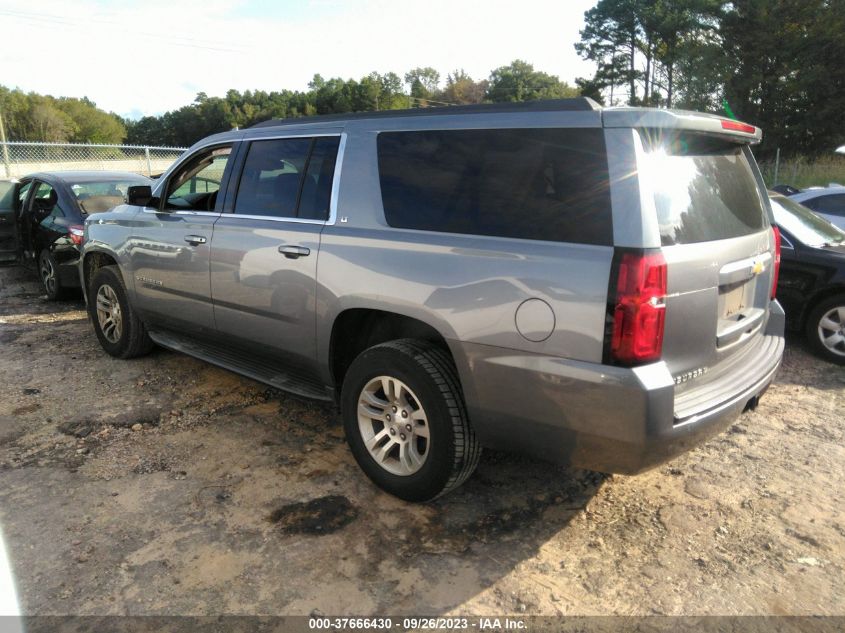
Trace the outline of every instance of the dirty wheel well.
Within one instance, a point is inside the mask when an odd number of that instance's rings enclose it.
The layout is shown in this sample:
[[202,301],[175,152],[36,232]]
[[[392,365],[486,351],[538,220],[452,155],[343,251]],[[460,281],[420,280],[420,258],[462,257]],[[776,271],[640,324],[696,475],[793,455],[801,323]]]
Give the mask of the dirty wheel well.
[[452,356],[445,339],[432,326],[413,318],[384,311],[368,309],[351,309],[339,314],[332,331],[330,353],[332,372],[335,385],[340,385],[352,361],[363,351],[375,345],[393,340],[408,338],[428,341],[443,349]]
[[104,253],[94,252],[85,256],[83,270],[85,287],[87,287],[96,271],[105,266],[118,265],[115,259],[109,255]]

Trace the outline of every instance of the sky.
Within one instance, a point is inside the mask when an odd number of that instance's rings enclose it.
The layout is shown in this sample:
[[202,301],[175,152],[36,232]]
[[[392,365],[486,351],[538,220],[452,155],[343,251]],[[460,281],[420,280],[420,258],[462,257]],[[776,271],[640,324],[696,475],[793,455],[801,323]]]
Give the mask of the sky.
[[297,0],[146,0],[121,2],[101,0],[0,0],[0,23],[3,35],[0,50],[0,85],[57,96],[88,97],[101,108],[132,118],[158,114],[190,104],[198,92],[221,97],[229,90],[305,90],[313,75],[359,79],[371,72],[396,72],[401,78],[410,68],[430,66],[439,71],[443,81],[449,72],[462,67],[476,80],[489,77],[490,71],[520,58],[568,82],[592,74],[592,65],[580,59],[573,48],[583,24],[583,14],[596,0]]

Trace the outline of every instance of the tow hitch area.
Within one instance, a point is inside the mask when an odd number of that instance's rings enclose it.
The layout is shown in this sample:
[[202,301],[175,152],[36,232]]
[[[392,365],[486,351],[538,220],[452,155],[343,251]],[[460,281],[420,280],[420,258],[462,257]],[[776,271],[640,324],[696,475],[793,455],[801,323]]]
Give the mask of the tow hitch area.
[[742,412],[752,411],[756,409],[759,404],[760,400],[769,388],[769,385],[767,385],[755,396],[750,399],[746,404]]

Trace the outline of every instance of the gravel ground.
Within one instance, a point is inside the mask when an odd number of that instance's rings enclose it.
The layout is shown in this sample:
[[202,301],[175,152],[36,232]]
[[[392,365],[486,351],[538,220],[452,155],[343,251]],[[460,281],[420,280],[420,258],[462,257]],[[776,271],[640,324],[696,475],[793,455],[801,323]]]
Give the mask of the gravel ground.
[[187,357],[160,350],[141,360],[117,361],[101,351],[80,302],[48,303],[28,272],[9,267],[0,270],[0,521],[24,614],[195,614],[523,614],[566,615],[845,614],[845,445],[845,370],[811,357],[798,339],[790,339],[780,375],[755,412],[745,414],[728,432],[669,464],[637,477],[606,476],[487,451],[475,476],[455,493],[428,505],[409,505],[379,492],[359,471],[347,449],[334,408],[297,399]]

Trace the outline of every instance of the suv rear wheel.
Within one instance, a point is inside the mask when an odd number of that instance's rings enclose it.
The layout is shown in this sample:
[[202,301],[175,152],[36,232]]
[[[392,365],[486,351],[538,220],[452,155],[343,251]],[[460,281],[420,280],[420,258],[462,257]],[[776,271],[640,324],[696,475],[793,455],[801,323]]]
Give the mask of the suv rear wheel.
[[808,315],[806,325],[806,333],[809,344],[818,355],[834,363],[845,365],[845,294],[839,294],[824,300],[814,307]]
[[347,439],[357,463],[378,486],[396,496],[409,501],[426,501],[446,493],[463,483],[477,466],[481,450],[468,419],[455,367],[448,355],[438,347],[422,341],[403,339],[374,346],[360,354],[351,365],[344,379],[341,397],[341,410]]
[[96,271],[91,281],[88,292],[88,310],[97,336],[103,349],[111,355],[118,358],[127,359],[147,354],[154,345],[148,335],[144,324],[138,317],[128,300],[122,278],[116,266],[105,266]]

